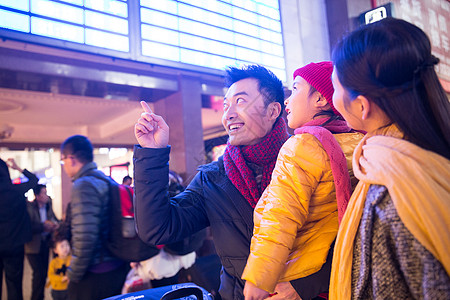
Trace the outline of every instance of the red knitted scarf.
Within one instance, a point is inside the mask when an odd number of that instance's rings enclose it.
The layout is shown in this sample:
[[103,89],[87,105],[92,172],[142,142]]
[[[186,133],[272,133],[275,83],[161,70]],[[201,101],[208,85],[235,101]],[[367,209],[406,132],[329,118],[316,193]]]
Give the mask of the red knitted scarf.
[[[264,190],[270,182],[272,173],[277,159],[278,153],[282,146],[289,136],[287,132],[286,124],[283,118],[279,118],[272,130],[262,141],[257,144],[249,146],[233,146],[228,143],[223,156],[224,166],[226,174],[233,184],[246,199],[253,209],[255,207]],[[260,189],[258,189],[255,177],[245,162],[249,162],[261,166],[263,170]]]
[[335,186],[338,211],[338,218],[340,222],[346,210],[352,191],[351,186],[351,182],[348,170],[345,156],[340,146],[332,134],[333,133],[346,133],[352,131],[343,120],[335,120],[322,126],[321,125],[326,122],[329,118],[323,118],[310,121],[300,128],[295,129],[294,134],[308,133],[316,137],[322,145],[330,159],[330,163]]

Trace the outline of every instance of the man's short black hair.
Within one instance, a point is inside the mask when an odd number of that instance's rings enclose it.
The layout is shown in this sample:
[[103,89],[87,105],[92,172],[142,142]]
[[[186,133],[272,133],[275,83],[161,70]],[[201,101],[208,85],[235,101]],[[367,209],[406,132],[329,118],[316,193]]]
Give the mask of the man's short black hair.
[[80,135],[75,135],[66,139],[63,143],[61,147],[61,153],[66,156],[72,155],[75,156],[77,160],[83,164],[85,164],[93,161],[93,147],[91,143],[87,137]]
[[[282,112],[284,109],[284,91],[282,83],[280,79],[271,71],[264,67],[260,65],[246,65],[241,68],[233,67],[228,67],[226,70],[226,86],[229,87],[236,82],[244,79],[251,78],[255,78],[258,82],[258,88],[259,92],[263,95],[266,108],[271,102],[276,102],[280,103]],[[282,115],[281,112],[279,117]]]
[[132,182],[132,177],[128,175],[127,175],[123,177],[122,184],[124,184],[127,180],[131,180]]
[[41,184],[37,184],[33,189],[33,190],[35,196],[39,194],[40,194],[41,190],[44,188],[46,188],[46,185]]

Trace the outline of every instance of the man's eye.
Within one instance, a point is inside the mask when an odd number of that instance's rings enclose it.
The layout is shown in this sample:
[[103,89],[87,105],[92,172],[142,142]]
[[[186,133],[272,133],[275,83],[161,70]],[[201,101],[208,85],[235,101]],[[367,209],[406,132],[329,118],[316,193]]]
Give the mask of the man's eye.
[[223,106],[223,110],[226,110],[228,108],[228,104],[224,103]]
[[243,102],[246,101],[242,98],[238,98],[236,101],[237,104],[238,102],[238,104]]

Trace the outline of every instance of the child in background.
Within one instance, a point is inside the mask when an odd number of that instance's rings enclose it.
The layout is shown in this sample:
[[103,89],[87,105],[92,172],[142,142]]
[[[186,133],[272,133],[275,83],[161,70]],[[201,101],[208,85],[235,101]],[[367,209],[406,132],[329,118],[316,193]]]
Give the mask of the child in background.
[[295,71],[292,95],[285,102],[289,128],[295,129],[295,134],[284,144],[279,153],[271,181],[255,208],[254,221],[255,226],[251,243],[250,254],[242,277],[246,282],[244,290],[245,299],[266,299],[270,293],[275,293],[293,280],[310,277],[297,282],[301,285],[294,287],[302,299],[310,299],[328,291],[331,264],[332,246],[338,232],[338,222],[342,217],[351,194],[352,188],[350,174],[352,152],[364,135],[351,130],[332,104],[333,88],[331,78],[333,67],[330,61],[309,64]]
[[49,266],[48,273],[49,282],[51,286],[51,293],[53,300],[68,300],[68,293],[67,291],[69,280],[66,274],[67,268],[69,267],[71,259],[71,250],[69,242],[66,236],[60,232],[55,232],[53,239],[53,251],[56,255],[50,262]]

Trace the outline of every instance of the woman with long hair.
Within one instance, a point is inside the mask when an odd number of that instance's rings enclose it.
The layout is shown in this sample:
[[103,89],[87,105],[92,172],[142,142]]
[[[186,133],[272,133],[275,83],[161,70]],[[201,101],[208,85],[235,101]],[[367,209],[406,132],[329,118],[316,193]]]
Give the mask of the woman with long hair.
[[440,61],[432,53],[429,39],[419,27],[402,20],[389,18],[360,28],[344,37],[336,46],[333,52],[334,71],[332,77],[335,92],[333,98],[333,104],[346,120],[350,127],[368,132],[355,150],[353,157],[354,174],[360,180],[349,202],[346,212],[340,225],[335,247],[330,287],[330,299],[450,299],[450,232],[450,103],[433,67]]

